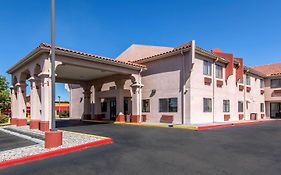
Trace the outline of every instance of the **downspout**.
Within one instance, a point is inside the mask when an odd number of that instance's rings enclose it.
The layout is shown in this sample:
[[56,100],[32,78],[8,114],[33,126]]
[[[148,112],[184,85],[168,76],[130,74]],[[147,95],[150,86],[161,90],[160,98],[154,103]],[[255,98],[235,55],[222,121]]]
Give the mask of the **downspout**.
[[[243,104],[244,110],[243,109],[244,113],[244,121],[246,118],[246,104],[247,106],[246,102],[247,104],[246,99],[246,75],[244,78],[244,72],[243,74],[243,79],[244,93],[243,92],[244,98],[244,106]],[[246,70],[246,73],[250,71],[248,70]]]
[[183,50],[181,50],[182,60],[182,78],[181,76],[182,80],[182,111],[181,109],[182,113],[182,124],[185,124],[186,120],[185,122],[185,102],[186,104],[185,99],[186,88],[185,77],[186,74],[185,69],[185,59]]
[[141,90],[142,86],[141,80],[140,76],[141,78],[141,72],[143,71],[142,67],[140,71],[139,70],[139,75],[138,79],[139,85],[140,86],[139,89],[139,108],[140,112],[139,110],[140,118],[139,124],[140,123],[142,122],[142,88]]
[[213,111],[212,109],[213,113],[213,124],[215,121],[215,66],[218,60],[218,58],[216,58],[215,62],[214,60],[213,69],[212,76],[213,84],[212,82],[213,88],[212,87],[213,93],[212,100],[213,104]]

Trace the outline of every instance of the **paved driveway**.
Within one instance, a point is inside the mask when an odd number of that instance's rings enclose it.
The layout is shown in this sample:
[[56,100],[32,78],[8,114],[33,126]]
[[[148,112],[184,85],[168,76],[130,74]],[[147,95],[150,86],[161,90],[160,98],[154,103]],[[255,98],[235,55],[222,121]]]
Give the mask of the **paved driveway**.
[[114,140],[114,144],[91,148],[73,153],[15,166],[0,170],[0,174],[14,174],[31,175],[56,174],[60,175],[81,174],[134,174],[207,174],[222,175],[233,174],[253,175],[262,174],[280,174],[281,170],[281,122],[275,122],[244,126],[225,128],[202,131],[193,131],[180,129],[145,127],[106,124],[88,125],[83,125],[79,122],[69,121],[70,127],[66,127],[67,123],[60,123],[59,126],[64,126],[63,129],[112,137]]
[[5,133],[5,132],[0,131],[0,151],[5,151],[11,149],[27,146],[33,145],[36,144],[36,143],[13,135]]

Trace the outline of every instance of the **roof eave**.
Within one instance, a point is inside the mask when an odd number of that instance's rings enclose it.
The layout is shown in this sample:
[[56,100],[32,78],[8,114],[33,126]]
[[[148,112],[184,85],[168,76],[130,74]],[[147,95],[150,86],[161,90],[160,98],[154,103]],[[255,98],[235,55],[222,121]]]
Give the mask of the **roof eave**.
[[182,52],[186,52],[190,50],[192,48],[190,47],[186,47],[188,48],[181,49],[175,50],[177,51],[172,51],[167,53],[163,53],[156,56],[145,58],[138,60],[134,61],[134,63],[142,64],[143,63],[149,62],[163,58],[165,58],[171,56],[176,55]]
[[202,54],[202,55],[207,56],[210,58],[214,59],[215,60],[219,59],[217,60],[219,61],[226,64],[230,62],[229,61],[221,57],[215,55],[204,49],[197,46],[196,45],[196,49],[195,50]]
[[17,62],[15,63],[17,64],[15,64],[7,70],[7,73],[10,74],[14,73],[16,69],[20,68],[22,65],[22,64],[26,63],[30,61],[36,56],[37,56],[42,53],[46,52],[46,50],[44,50],[40,47],[38,47],[34,49],[28,54]]

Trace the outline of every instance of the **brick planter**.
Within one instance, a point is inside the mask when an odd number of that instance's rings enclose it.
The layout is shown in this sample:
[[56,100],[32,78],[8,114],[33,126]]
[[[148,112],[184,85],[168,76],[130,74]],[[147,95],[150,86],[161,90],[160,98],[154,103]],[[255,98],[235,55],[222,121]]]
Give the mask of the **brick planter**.
[[48,131],[46,132],[45,133],[45,148],[52,148],[57,147],[62,145],[62,131]]

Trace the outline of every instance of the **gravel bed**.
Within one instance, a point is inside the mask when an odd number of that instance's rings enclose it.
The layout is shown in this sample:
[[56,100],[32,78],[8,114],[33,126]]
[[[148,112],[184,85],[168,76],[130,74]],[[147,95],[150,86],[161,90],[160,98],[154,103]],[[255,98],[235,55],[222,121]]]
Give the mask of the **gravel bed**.
[[[52,148],[48,149],[44,148],[44,141],[31,137],[27,135],[21,134],[19,133],[29,132],[31,135],[32,133],[44,136],[44,132],[37,130],[30,130],[28,126],[18,127],[10,125],[11,126],[8,126],[0,127],[0,130],[19,137],[30,140],[37,143],[36,145],[29,146],[25,147],[17,148],[0,152],[0,162],[33,155],[47,152],[70,147],[96,141],[103,139],[103,137],[94,136],[90,135],[87,135],[76,133],[65,131],[63,131],[63,145],[59,147],[55,148]],[[4,128],[13,128],[10,130],[8,130]],[[18,133],[17,134],[16,130],[22,132]]]

